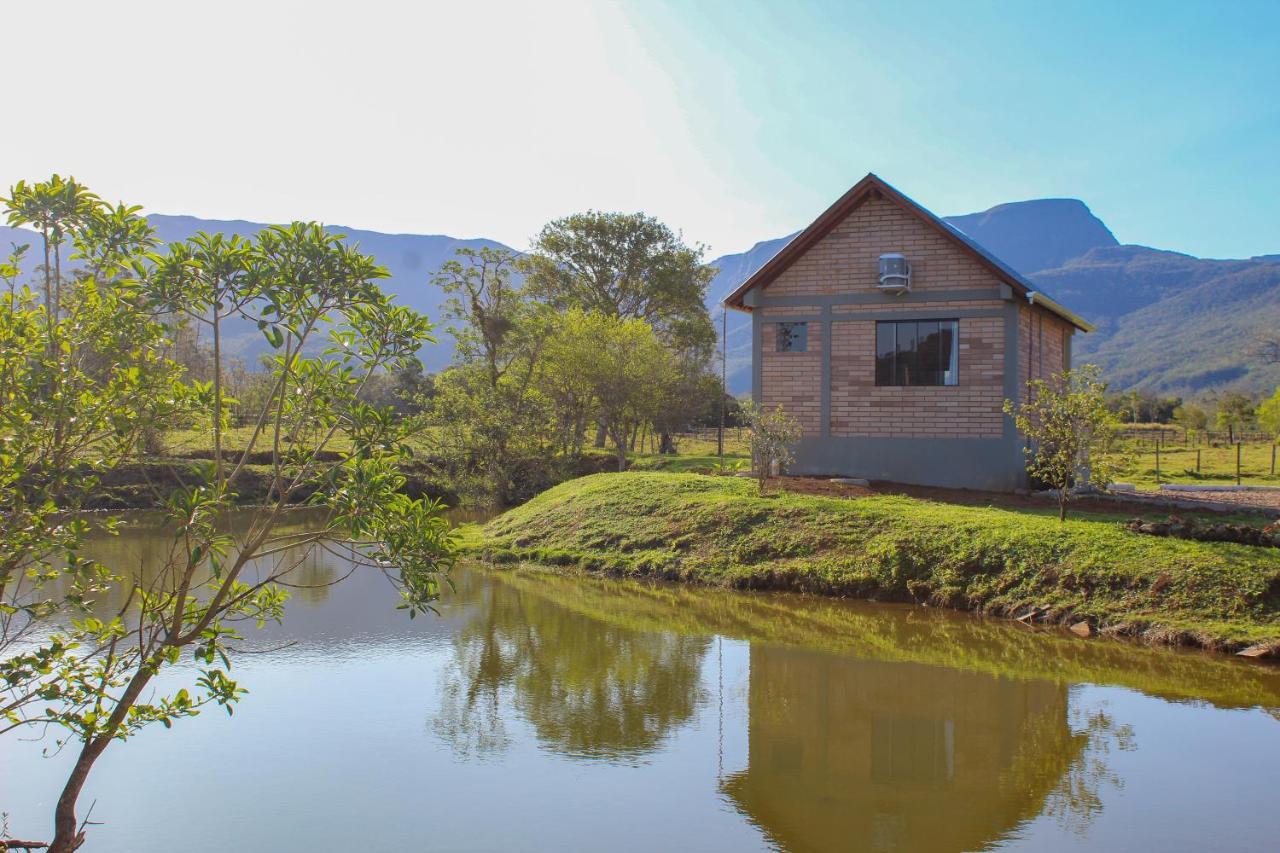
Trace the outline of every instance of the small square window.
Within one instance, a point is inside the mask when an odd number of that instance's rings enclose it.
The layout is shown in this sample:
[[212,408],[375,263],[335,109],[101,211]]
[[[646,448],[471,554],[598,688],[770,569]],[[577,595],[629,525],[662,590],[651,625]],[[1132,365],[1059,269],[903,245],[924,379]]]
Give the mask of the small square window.
[[807,352],[807,322],[788,322],[776,324],[776,351],[781,352]]

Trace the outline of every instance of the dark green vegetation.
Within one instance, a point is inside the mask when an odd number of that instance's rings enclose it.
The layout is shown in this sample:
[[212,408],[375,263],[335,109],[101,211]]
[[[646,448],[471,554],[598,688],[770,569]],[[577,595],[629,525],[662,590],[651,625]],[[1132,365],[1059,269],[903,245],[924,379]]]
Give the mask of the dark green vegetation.
[[741,478],[635,472],[622,475],[602,474],[563,484],[490,522],[481,549],[496,562],[524,561],[626,575],[643,575],[743,588],[779,589],[925,603],[1013,617],[1039,607],[1049,622],[1087,622],[1106,633],[1225,649],[1280,642],[1280,558],[1273,549],[1157,538],[1126,532],[1117,516],[1090,515],[1059,523],[1051,511],[962,506],[896,496],[879,496],[850,500],[786,493],[760,497],[753,484]]

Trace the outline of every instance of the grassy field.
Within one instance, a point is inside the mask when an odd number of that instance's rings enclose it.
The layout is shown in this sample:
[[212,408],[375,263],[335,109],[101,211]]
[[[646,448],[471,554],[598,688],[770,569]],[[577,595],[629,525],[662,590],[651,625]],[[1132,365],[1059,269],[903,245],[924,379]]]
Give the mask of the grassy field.
[[1234,650],[1255,643],[1280,644],[1280,550],[1152,537],[1126,531],[1115,516],[1090,514],[1059,523],[1050,509],[1009,509],[954,505],[898,496],[877,496],[853,500],[786,493],[759,496],[754,483],[740,478],[645,472],[590,476],[565,483],[491,521],[475,548],[497,561],[566,566],[623,575],[644,575],[733,587],[789,589],[823,594],[907,600],[1003,615],[1019,615],[1032,608],[1045,608],[1045,618],[1056,623],[1085,620],[1107,633]]
[[[1158,474],[1156,453],[1152,441],[1138,443],[1130,442],[1129,452],[1132,460],[1119,477],[1121,481],[1133,483],[1142,488],[1154,488],[1160,483],[1209,484],[1234,484],[1236,480],[1236,449],[1234,445],[1213,446],[1203,445],[1166,444],[1160,449]],[[1241,483],[1249,485],[1263,485],[1280,486],[1280,474],[1272,473],[1273,444],[1252,442],[1242,444],[1240,449]]]

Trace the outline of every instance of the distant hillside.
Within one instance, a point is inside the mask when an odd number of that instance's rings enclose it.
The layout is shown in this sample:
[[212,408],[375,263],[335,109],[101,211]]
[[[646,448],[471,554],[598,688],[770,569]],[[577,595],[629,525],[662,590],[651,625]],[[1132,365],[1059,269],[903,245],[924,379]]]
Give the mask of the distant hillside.
[[[1119,244],[1109,229],[1078,199],[1048,199],[999,205],[985,212],[945,218],[1051,295],[1098,326],[1096,333],[1077,336],[1076,361],[1098,363],[1115,389],[1132,387],[1162,393],[1190,395],[1231,388],[1254,394],[1280,386],[1280,367],[1259,364],[1251,347],[1259,332],[1280,329],[1280,254],[1241,260],[1212,260],[1140,246]],[[710,288],[713,306],[776,253],[790,238],[757,243],[749,252],[725,256],[712,262],[720,271]],[[734,394],[750,391],[750,318],[739,312],[729,312],[729,385]]]
[[[1114,387],[1189,395],[1230,388],[1253,393],[1274,389],[1280,382],[1280,367],[1258,364],[1251,345],[1260,332],[1280,329],[1280,254],[1237,260],[1202,259],[1175,252],[1118,243],[1108,228],[1078,199],[1046,199],[1003,204],[984,212],[946,218],[1057,299],[1098,325],[1097,333],[1077,337],[1077,364],[1087,360],[1100,364]],[[387,267],[393,276],[384,285],[401,302],[439,320],[442,293],[428,283],[433,273],[461,247],[502,246],[497,241],[434,235],[390,234],[333,226],[330,231],[345,234]],[[758,243],[746,252],[722,256],[710,262],[719,270],[709,289],[708,304],[719,329],[721,300],[792,239],[784,237]],[[750,316],[728,312],[729,385],[734,394],[750,391]],[[264,227],[260,223],[155,215],[150,218],[163,240],[182,240],[201,230],[250,235]],[[423,359],[429,371],[446,366],[452,351],[447,334],[439,329],[440,342],[424,350]],[[248,328],[234,337],[238,354],[250,361],[267,346],[255,329]],[[0,226],[0,251],[11,242],[33,242],[34,234]]]
[[[1068,305],[1076,306],[1067,287],[1054,291],[1059,281],[1071,282],[1081,289],[1080,305],[1096,305],[1095,314],[1103,321],[1096,333],[1080,338],[1077,358],[1098,364],[1114,386],[1190,396],[1213,390],[1233,389],[1252,394],[1267,393],[1280,386],[1280,365],[1262,365],[1254,350],[1260,334],[1280,331],[1280,259],[1237,261],[1203,260],[1140,247],[1122,247],[1134,253],[1129,259],[1102,266],[1088,256],[1080,260],[1095,270],[1090,276],[1068,266],[1032,277],[1050,292],[1060,293]],[[1103,313],[1106,286],[1115,290],[1117,307],[1129,310]],[[1141,305],[1137,296],[1147,297]],[[1096,286],[1089,292],[1090,279]]]
[[1079,199],[1042,199],[1002,204],[980,213],[946,217],[947,221],[964,232],[1015,269],[1025,275],[1059,266],[1094,249],[1120,245],[1112,233]]
[[[425,313],[434,321],[440,321],[441,291],[429,283],[432,276],[460,248],[505,247],[496,241],[485,239],[463,239],[442,235],[389,234],[330,225],[328,231],[345,235],[389,270],[391,278],[383,282],[384,289],[394,294],[399,303]],[[154,214],[148,217],[160,238],[167,242],[185,240],[200,231],[251,236],[266,226],[260,223],[237,220],[212,220],[193,217]],[[232,353],[248,361],[269,348],[259,332],[246,324],[243,330],[232,334],[228,344]],[[452,341],[441,325],[436,331],[437,343],[424,349],[421,355],[427,370],[436,371],[448,364],[452,355]],[[0,250],[7,254],[10,243],[31,243],[30,261],[36,254],[35,234],[0,225]]]

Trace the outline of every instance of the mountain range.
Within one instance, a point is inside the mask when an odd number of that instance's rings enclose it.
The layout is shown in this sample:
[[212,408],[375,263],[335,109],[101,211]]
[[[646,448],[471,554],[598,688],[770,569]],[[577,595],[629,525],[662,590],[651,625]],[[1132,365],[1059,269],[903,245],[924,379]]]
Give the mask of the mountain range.
[[[1220,390],[1269,391],[1280,385],[1280,365],[1261,364],[1254,344],[1261,335],[1280,329],[1280,254],[1236,260],[1203,259],[1175,252],[1121,243],[1081,200],[1042,199],[1002,204],[982,212],[944,218],[1035,283],[1038,288],[1097,325],[1096,332],[1076,338],[1075,362],[1098,364],[1114,388],[1193,396]],[[444,235],[391,234],[333,226],[331,232],[344,234],[387,268],[392,275],[383,285],[402,303],[438,320],[443,294],[429,282],[433,273],[460,248],[503,247],[500,242],[482,238],[462,239]],[[782,248],[794,235],[759,242],[746,252],[721,256],[709,262],[719,270],[708,290],[708,305],[720,326],[720,300]],[[155,214],[148,218],[163,241],[181,241],[201,230],[250,236],[265,226],[260,223]],[[729,387],[736,394],[750,388],[750,319],[744,314],[729,311],[727,342]],[[257,329],[247,327],[227,344],[247,361],[267,348]],[[439,342],[423,350],[423,362],[429,372],[441,369],[451,360],[452,348],[442,329]],[[31,232],[0,226],[0,250],[12,243],[33,243]]]

